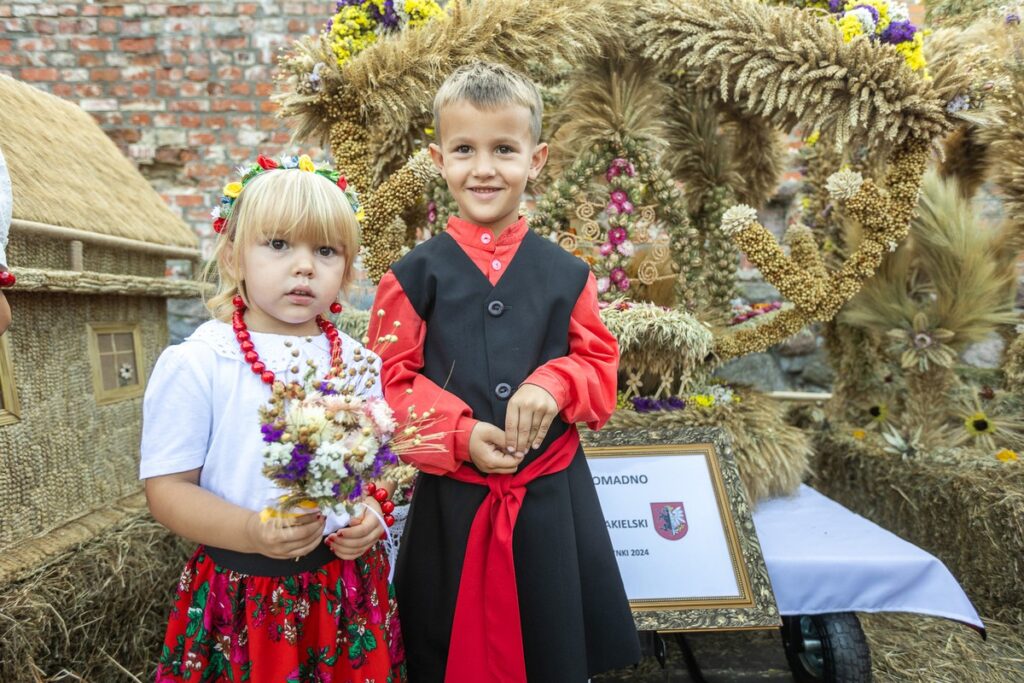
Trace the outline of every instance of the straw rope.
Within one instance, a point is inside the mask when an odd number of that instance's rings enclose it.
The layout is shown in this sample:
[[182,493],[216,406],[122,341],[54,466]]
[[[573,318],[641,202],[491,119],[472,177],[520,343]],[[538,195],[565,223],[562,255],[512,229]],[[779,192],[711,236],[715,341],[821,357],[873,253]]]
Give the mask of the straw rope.
[[64,271],[29,268],[17,268],[17,283],[11,292],[65,292],[79,294],[117,294],[121,295],[169,298],[197,298],[201,296],[206,285],[198,282],[105,273]]

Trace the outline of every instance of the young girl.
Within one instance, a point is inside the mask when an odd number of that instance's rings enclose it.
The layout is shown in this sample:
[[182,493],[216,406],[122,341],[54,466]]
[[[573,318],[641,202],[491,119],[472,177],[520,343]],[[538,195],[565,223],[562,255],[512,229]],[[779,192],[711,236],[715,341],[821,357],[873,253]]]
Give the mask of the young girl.
[[[262,157],[243,182],[226,185],[222,206],[231,209],[227,219],[216,210],[218,292],[207,304],[215,319],[200,326],[186,341],[163,352],[154,368],[145,397],[141,470],[152,515],[170,530],[200,544],[181,576],[156,674],[156,681],[239,681],[283,683],[287,681],[396,682],[405,680],[404,656],[386,556],[377,542],[383,532],[378,502],[367,497],[370,513],[351,520],[315,513],[262,522],[259,513],[281,494],[261,473],[262,441],[258,409],[269,401],[273,381],[300,379],[312,363],[324,375],[331,367],[332,338],[341,342],[341,358],[348,363],[359,345],[320,317],[326,310],[340,310],[335,298],[350,283],[358,236],[355,214],[343,186],[316,172],[308,157],[287,159],[283,166]],[[380,397],[379,385],[365,390]]]
[[13,202],[11,184],[5,160],[1,150],[0,153],[0,336],[5,332],[11,321],[11,310],[1,288],[12,286],[15,282],[15,277],[8,271],[5,250],[8,239],[8,233],[12,217],[12,206]]

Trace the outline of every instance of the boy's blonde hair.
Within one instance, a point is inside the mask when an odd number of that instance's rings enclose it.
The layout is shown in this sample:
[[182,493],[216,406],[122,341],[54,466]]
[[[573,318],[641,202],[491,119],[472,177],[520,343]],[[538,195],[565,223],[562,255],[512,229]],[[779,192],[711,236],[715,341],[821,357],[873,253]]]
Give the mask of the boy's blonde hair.
[[215,269],[217,273],[217,292],[205,302],[212,315],[219,320],[230,320],[233,310],[232,298],[239,293],[246,299],[245,283],[236,279],[235,268],[242,263],[244,249],[251,244],[277,238],[286,240],[311,241],[318,245],[340,246],[346,261],[341,291],[346,291],[353,278],[353,262],[358,252],[359,226],[349,201],[344,192],[328,179],[316,173],[296,169],[267,170],[248,182],[236,200],[224,230],[218,237],[213,260],[207,265],[207,275]]
[[530,112],[530,129],[534,144],[540,141],[543,111],[543,105],[539,90],[532,81],[509,67],[499,64],[483,61],[477,61],[458,68],[446,78],[435,95],[433,108],[436,136],[440,141],[441,129],[441,113],[445,107],[458,102],[467,102],[481,109],[491,109],[504,106],[515,105],[526,107]]

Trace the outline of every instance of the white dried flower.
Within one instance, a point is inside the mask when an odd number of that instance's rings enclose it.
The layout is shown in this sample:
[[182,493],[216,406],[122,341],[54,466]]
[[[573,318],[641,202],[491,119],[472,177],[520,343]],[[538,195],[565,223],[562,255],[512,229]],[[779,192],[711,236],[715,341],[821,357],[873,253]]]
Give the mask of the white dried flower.
[[744,204],[737,204],[726,211],[723,216],[721,222],[721,228],[724,234],[730,237],[736,235],[750,227],[758,218],[756,210],[749,206]]
[[842,170],[831,175],[826,182],[826,188],[832,198],[840,200],[847,200],[856,195],[863,183],[863,178],[860,173],[849,170]]

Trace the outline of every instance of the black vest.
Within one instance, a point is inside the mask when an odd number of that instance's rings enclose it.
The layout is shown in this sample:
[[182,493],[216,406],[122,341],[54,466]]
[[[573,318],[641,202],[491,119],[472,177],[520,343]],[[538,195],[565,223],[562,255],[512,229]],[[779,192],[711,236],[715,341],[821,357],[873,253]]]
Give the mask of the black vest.
[[[442,233],[423,244],[391,267],[395,276],[426,328],[423,375],[469,404],[475,417],[504,429],[507,401],[523,381],[543,363],[567,355],[570,316],[590,274],[587,264],[529,230],[501,278],[494,286],[448,233]],[[567,428],[564,422],[556,419],[540,449],[530,453],[535,457]]]

